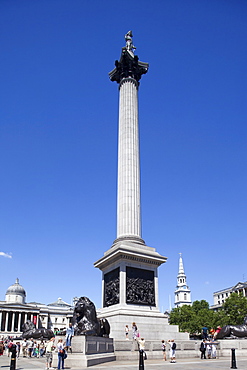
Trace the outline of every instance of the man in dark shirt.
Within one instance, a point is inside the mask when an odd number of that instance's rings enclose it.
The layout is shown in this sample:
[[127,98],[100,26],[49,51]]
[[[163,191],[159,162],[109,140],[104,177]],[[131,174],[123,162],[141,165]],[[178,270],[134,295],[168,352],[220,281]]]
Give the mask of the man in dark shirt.
[[204,338],[203,341],[201,343],[200,347],[201,355],[201,359],[204,359],[202,358],[206,359],[206,341]]

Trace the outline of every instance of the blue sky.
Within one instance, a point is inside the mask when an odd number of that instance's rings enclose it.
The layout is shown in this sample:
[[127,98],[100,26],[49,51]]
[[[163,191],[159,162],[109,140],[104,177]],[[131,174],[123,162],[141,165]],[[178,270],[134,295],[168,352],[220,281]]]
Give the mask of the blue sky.
[[206,299],[211,305],[213,292],[247,279],[246,257],[247,231],[247,176],[246,172],[247,112],[247,45],[247,2],[243,0],[180,0],[144,1],[22,0],[0,0],[0,69],[1,73],[0,96],[0,155],[1,161],[0,202],[0,262],[1,270],[0,299],[4,299],[5,291],[18,277],[27,292],[27,301],[50,303],[60,297],[69,303],[74,296],[86,295],[101,308],[101,272],[92,266],[111,245],[116,236],[117,138],[118,112],[118,85],[109,81],[108,75],[125,44],[124,35],[129,29],[133,31],[133,40],[139,60],[150,63],[149,73],[142,78],[139,93],[139,114],[141,149],[142,235],[147,244],[169,259],[159,269],[159,305],[161,309],[169,309],[169,295],[173,303],[178,269],[179,252],[182,253],[187,280],[192,292],[192,299]]

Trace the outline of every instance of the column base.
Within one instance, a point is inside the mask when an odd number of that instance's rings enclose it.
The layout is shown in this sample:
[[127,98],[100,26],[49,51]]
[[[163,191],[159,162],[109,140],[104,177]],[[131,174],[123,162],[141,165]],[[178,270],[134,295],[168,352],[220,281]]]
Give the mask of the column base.
[[142,245],[146,245],[144,240],[141,238],[137,236],[133,236],[129,235],[127,236],[123,236],[118,238],[114,240],[112,247],[119,243],[120,242],[130,242]]

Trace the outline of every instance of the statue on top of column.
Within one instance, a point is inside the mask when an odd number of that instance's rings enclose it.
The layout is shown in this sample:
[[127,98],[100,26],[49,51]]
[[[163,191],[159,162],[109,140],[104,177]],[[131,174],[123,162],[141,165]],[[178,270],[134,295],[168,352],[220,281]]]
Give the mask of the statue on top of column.
[[132,40],[133,35],[131,29],[130,32],[129,30],[125,36],[126,46],[126,48],[127,50],[132,52],[137,48],[133,45]]

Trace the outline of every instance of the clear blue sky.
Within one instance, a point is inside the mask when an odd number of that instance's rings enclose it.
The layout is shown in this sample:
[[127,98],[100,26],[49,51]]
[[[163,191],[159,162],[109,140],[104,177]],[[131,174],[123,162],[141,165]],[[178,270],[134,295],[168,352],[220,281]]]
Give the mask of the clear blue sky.
[[[246,259],[247,231],[247,155],[246,151],[247,125],[247,2],[243,0],[162,0],[158,1],[76,0],[0,0],[0,71],[1,75],[0,94],[0,253],[1,282],[0,287],[0,299],[4,299],[6,290],[18,277],[27,292],[27,301],[50,303],[60,297],[69,303],[72,297],[84,295],[94,301],[97,307],[101,307],[101,272],[92,266],[111,245],[116,236],[116,210],[118,85],[109,81],[108,75],[125,44],[124,35],[131,28],[137,56],[143,61],[150,63],[149,73],[142,78],[139,93],[143,237],[147,245],[155,247],[160,254],[168,257],[167,263],[159,268],[159,293],[161,310],[169,308],[169,294],[173,303],[178,269],[179,252],[182,252],[187,280],[192,292],[192,299],[206,299],[211,305],[213,292],[247,279]],[[4,256],[11,253],[12,259]]]

